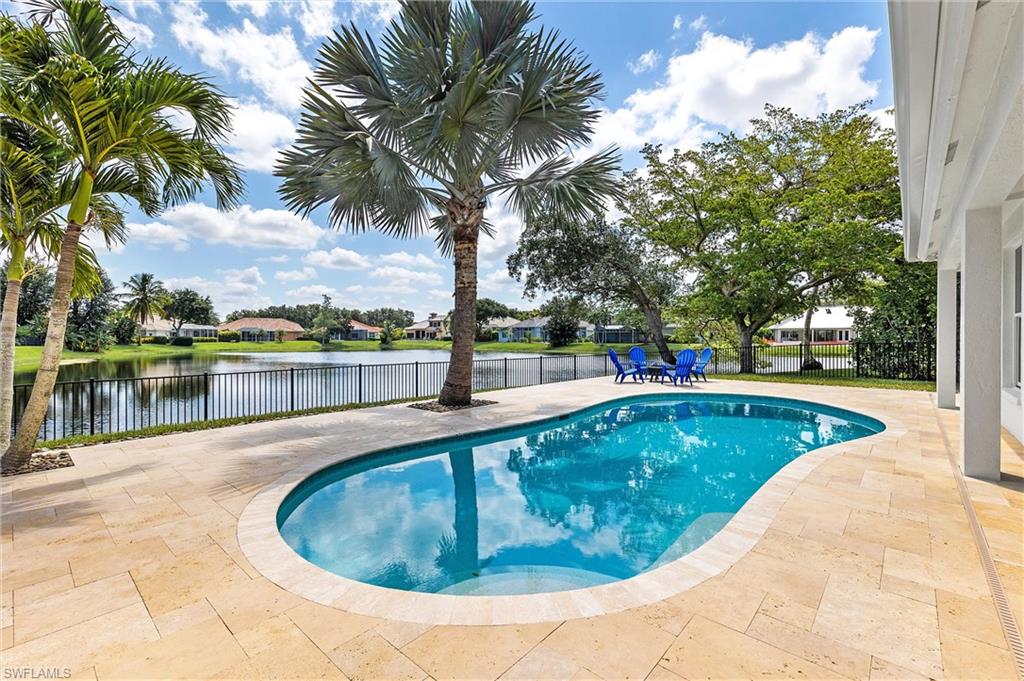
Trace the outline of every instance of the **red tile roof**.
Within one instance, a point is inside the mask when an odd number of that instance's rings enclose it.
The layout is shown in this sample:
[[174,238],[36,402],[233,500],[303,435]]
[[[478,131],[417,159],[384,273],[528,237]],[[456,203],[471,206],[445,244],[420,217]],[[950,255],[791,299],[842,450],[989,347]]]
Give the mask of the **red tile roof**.
[[230,322],[223,323],[218,326],[218,330],[234,330],[239,331],[245,329],[258,329],[264,331],[280,331],[303,332],[304,330],[302,326],[294,322],[284,319],[276,318],[250,318],[246,317]]
[[374,326],[366,324],[354,319],[350,320],[351,329],[359,329],[364,330],[368,332],[378,332],[383,331],[381,327]]

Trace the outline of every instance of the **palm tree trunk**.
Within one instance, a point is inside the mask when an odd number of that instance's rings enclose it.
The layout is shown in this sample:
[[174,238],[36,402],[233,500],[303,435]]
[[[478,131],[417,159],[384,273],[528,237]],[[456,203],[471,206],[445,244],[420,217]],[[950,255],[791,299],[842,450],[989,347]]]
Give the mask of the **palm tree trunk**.
[[476,320],[477,276],[477,261],[479,226],[483,219],[482,202],[472,200],[460,203],[452,202],[449,206],[449,218],[453,227],[455,284],[452,324],[452,347],[449,365],[444,385],[438,399],[439,404],[449,406],[462,406],[470,404],[472,396],[472,375]]
[[3,311],[0,320],[0,451],[5,451],[10,444],[12,425],[14,395],[13,394],[15,344],[17,328],[17,314],[24,270],[25,245],[23,241],[12,241],[10,248],[11,253],[7,271],[7,285],[3,303]]
[[67,321],[80,239],[88,213],[92,193],[93,173],[87,169],[82,175],[68,214],[68,223],[62,240],[55,280],[44,347],[29,400],[22,414],[14,439],[2,458],[5,467],[19,468],[29,460],[46,413],[56,380],[64,344]]

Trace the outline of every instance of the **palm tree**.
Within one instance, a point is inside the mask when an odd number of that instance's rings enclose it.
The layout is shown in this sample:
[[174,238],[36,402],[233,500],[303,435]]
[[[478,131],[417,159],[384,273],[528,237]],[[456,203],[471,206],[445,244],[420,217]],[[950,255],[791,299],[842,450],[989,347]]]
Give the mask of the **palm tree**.
[[[149,273],[134,274],[130,279],[123,284],[127,291],[123,296],[125,300],[124,312],[141,327],[155,318],[164,314],[164,308],[169,302],[169,294],[161,282]],[[141,332],[137,337],[137,344],[141,346]]]
[[442,252],[454,255],[455,303],[451,360],[439,401],[450,406],[470,403],[477,281],[477,253],[479,234],[494,234],[484,209],[499,196],[524,220],[552,212],[580,220],[603,210],[604,198],[617,195],[618,152],[610,147],[575,164],[567,149],[588,144],[599,113],[595,101],[603,94],[599,75],[578,51],[552,31],[528,28],[536,15],[532,3],[508,0],[454,5],[445,1],[418,2],[403,0],[400,14],[377,43],[351,26],[342,28],[322,47],[313,80],[308,85],[296,146],[284,153],[275,172],[284,179],[280,191],[288,207],[306,214],[327,203],[332,226],[360,231],[373,228],[396,237],[413,237],[431,229]]
[[[6,464],[19,467],[28,460],[54,388],[62,348],[81,234],[90,219],[95,197],[99,192],[133,198],[147,215],[157,215],[165,206],[187,201],[197,195],[208,181],[212,184],[219,207],[234,207],[244,188],[238,169],[219,146],[229,130],[231,110],[224,96],[204,78],[179,71],[160,58],[137,60],[134,50],[98,0],[31,0],[28,25],[3,17],[3,39],[0,43],[0,71],[5,72],[0,93],[0,114],[30,129],[53,144],[61,146],[74,160],[66,180],[73,190],[62,235],[46,339],[34,386],[14,439],[3,458]],[[189,126],[177,122],[188,118]]]
[[[32,271],[25,254],[31,251],[38,251],[50,257],[56,257],[62,232],[62,221],[59,211],[69,205],[74,187],[60,180],[66,176],[68,159],[61,150],[16,121],[0,116],[0,128],[4,133],[0,143],[0,249],[8,252],[7,277],[0,328],[0,452],[5,451],[10,441],[13,405],[13,362],[22,280]],[[93,224],[101,230],[108,245],[124,241],[125,233],[122,212],[106,197],[100,194],[93,203]],[[99,270],[94,253],[86,246],[79,251],[73,294],[87,297],[99,283]]]

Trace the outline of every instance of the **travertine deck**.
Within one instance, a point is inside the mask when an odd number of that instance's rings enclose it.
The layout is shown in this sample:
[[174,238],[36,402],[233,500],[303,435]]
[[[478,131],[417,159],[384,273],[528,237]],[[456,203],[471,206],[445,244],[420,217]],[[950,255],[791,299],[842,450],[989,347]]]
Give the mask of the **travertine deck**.
[[[657,603],[594,617],[520,625],[462,626],[421,624],[355,614],[306,600],[274,584],[253,567],[238,545],[238,518],[258,493],[290,471],[329,451],[340,458],[414,437],[436,436],[536,418],[638,391],[690,390],[660,386],[614,386],[608,378],[491,393],[501,404],[444,416],[398,406],[319,416],[74,450],[75,468],[2,480],[2,653],[4,670],[66,668],[80,678],[531,678],[727,678],[776,677],[828,678],[1014,678],[1013,663],[946,450],[956,446],[957,414],[934,409],[931,394],[725,381],[703,385],[700,390],[770,394],[825,402],[874,415],[893,426],[885,434],[844,445],[793,485],[755,546],[719,575]],[[1002,484],[968,481],[971,500],[1016,619],[1024,622],[1022,539],[1024,459],[1006,443]]]

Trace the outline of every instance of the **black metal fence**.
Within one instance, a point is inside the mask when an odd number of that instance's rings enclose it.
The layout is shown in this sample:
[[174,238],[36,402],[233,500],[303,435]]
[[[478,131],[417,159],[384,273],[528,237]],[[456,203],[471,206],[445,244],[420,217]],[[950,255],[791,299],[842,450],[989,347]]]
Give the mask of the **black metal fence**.
[[[436,396],[440,392],[449,365],[446,361],[405,363],[338,365],[275,370],[57,382],[39,437],[44,440],[236,417],[246,417],[303,410]],[[846,345],[814,345],[813,353],[821,368],[805,369],[799,346],[784,345],[716,348],[706,373],[733,374],[745,371],[760,374],[798,374],[845,378],[866,377],[935,380],[934,348],[921,344],[854,344]],[[519,387],[612,375],[616,371],[606,355],[564,355],[474,360],[473,385],[475,390]],[[31,384],[14,386],[14,424],[18,422],[31,390]],[[649,353],[652,363],[658,362],[657,352]]]

